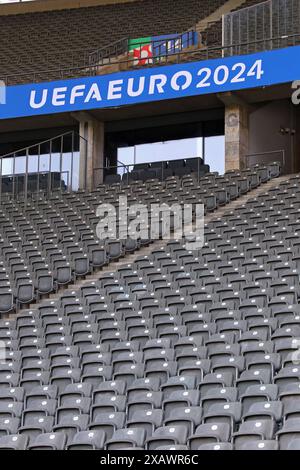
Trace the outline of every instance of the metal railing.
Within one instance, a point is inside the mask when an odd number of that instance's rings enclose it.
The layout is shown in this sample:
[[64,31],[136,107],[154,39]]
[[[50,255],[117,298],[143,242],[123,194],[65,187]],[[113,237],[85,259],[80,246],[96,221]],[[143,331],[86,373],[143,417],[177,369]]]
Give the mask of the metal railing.
[[[164,65],[171,63],[182,63],[186,62],[206,60],[228,56],[236,56],[253,52],[257,50],[264,51],[298,45],[300,44],[300,33],[291,35],[279,37],[271,37],[243,43],[224,46],[219,46],[196,48],[192,50],[188,49],[176,52],[171,52],[163,56],[159,54],[152,56],[152,61],[146,65],[149,67]],[[86,65],[82,65],[74,68],[70,67],[57,68],[53,68],[42,71],[36,71],[7,75],[0,78],[7,85],[23,83],[33,83],[46,81],[50,79],[56,80],[84,76],[101,75],[101,65]],[[145,67],[145,65],[139,66],[135,65],[136,58],[126,57],[121,58],[119,57],[109,57],[107,65],[123,65],[127,69],[132,68],[136,69]]]
[[49,139],[9,153],[4,155],[0,156],[0,202],[4,199],[15,199],[26,204],[29,197],[33,198],[37,196],[49,197],[53,191],[71,191],[79,189],[79,184],[81,184],[81,189],[86,189],[86,178],[80,178],[79,151],[87,154],[87,141],[74,131],[70,131]]
[[[160,59],[164,59],[166,55],[168,55],[176,48],[177,51],[182,51],[190,45],[195,45],[194,42],[196,30],[192,27],[190,30],[174,35],[170,35],[161,39],[151,40],[152,41],[145,40],[141,40],[135,44],[135,50],[139,52],[142,62],[142,52],[145,45],[151,45],[152,51],[157,51],[148,59],[144,59],[146,63],[151,63],[154,55],[157,63]],[[115,61],[119,59],[123,55],[128,59],[132,58],[135,62],[139,59],[132,57],[132,53],[129,49],[130,39],[126,38],[122,38],[122,39],[92,52],[89,56],[89,66],[99,66],[111,64],[111,60]]]
[[128,38],[123,38],[120,40],[118,40],[108,45],[95,50],[88,55],[88,63],[90,67],[96,66],[101,64],[105,64],[107,60],[111,57],[116,57],[121,55],[125,53],[128,49]]
[[[120,180],[123,184],[127,184],[138,179],[132,177],[132,172],[136,171],[136,168],[140,163],[125,164],[119,161],[118,160],[117,165],[109,165],[97,167],[93,168],[93,188],[98,187],[96,182],[99,178],[98,177],[99,171],[103,176],[103,183],[105,180],[105,176],[112,175],[120,175]],[[165,166],[168,160],[164,161],[158,162],[146,162],[145,164],[152,164],[156,163],[154,167],[145,168],[144,171],[149,171],[149,179],[153,178],[161,181],[164,180],[168,168]],[[205,163],[205,159],[201,157],[190,157],[190,159],[198,158],[198,162],[196,171],[193,171],[196,180],[199,182],[201,177],[203,174],[201,171],[201,166]],[[189,161],[189,158],[184,158],[181,160]],[[155,170],[156,176],[152,175],[153,170]]]
[[255,40],[260,40],[271,37],[285,37],[300,33],[300,0],[269,0],[235,11],[229,13],[223,16],[223,45],[237,45],[243,42],[249,42]]

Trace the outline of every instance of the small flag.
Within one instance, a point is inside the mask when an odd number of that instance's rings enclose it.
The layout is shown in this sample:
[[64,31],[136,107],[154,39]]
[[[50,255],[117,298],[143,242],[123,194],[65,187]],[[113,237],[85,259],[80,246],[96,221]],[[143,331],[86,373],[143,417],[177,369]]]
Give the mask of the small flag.
[[134,39],[129,41],[129,51],[132,55],[134,59],[133,65],[137,65],[141,65],[141,66],[153,63],[153,53],[152,46],[151,37],[142,38]]

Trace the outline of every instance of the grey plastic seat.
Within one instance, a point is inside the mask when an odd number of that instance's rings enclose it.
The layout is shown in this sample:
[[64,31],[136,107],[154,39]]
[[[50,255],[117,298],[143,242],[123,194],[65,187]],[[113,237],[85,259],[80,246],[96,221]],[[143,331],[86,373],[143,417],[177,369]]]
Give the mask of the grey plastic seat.
[[75,399],[83,397],[90,398],[92,393],[92,388],[91,384],[87,383],[73,383],[68,385],[67,385],[64,390],[60,392],[59,398],[59,402],[61,406],[65,405],[67,400],[72,399],[70,398]]
[[30,408],[24,408],[22,415],[22,425],[30,425],[37,418],[41,418],[47,416],[54,416],[56,409],[57,405],[57,401],[53,399],[46,399],[42,398],[44,399],[37,400],[32,404]]
[[273,401],[277,400],[278,394],[278,387],[274,384],[261,384],[257,385],[251,385],[246,389],[244,393],[240,394],[240,400],[243,406],[243,412],[246,413],[249,409],[252,404],[256,402],[261,402],[262,400],[269,401]]
[[71,367],[66,370],[62,369],[62,370],[59,368],[54,370],[51,375],[50,382],[52,386],[56,386],[60,392],[61,391],[63,390],[70,384],[79,382],[81,375],[81,369],[79,368],[71,368]]
[[10,292],[6,292],[8,293],[2,292],[4,293],[0,293],[0,306],[1,304],[0,310],[0,314],[4,314],[8,313],[12,311],[14,307],[13,294]]
[[233,450],[233,447],[231,443],[225,442],[219,442],[215,443],[209,443],[199,446],[197,450],[204,451],[218,451]]
[[200,391],[201,395],[203,395],[209,390],[210,390],[214,388],[222,388],[231,387],[233,384],[233,379],[232,374],[228,373],[229,372],[225,372],[223,373],[209,373],[205,375],[202,381],[198,383],[198,388]]
[[275,384],[279,387],[279,391],[283,390],[288,384],[295,382],[299,382],[300,380],[300,368],[299,364],[294,366],[282,367],[275,376],[273,380]]
[[113,413],[100,413],[96,416],[94,421],[90,422],[89,426],[89,430],[103,430],[106,434],[106,438],[109,439],[111,438],[115,430],[118,429],[123,428],[125,423],[125,418],[126,416],[124,412],[115,412]]
[[16,387],[14,388],[5,388],[0,390],[0,401],[1,403],[14,401],[18,402],[22,402],[24,398],[24,389],[20,387]]
[[0,401],[0,418],[10,418],[15,417],[20,418],[22,413],[23,407],[23,402],[12,401],[8,402],[4,402]]
[[127,427],[129,428],[133,427],[134,428],[139,428],[146,431],[147,437],[150,437],[155,430],[163,425],[163,411],[160,409],[155,410],[151,410],[143,411],[139,410],[133,413],[132,418],[127,420]]
[[229,423],[214,422],[216,423],[211,423],[201,424],[196,428],[195,433],[190,436],[188,443],[191,450],[196,450],[205,444],[208,444],[218,442],[224,442],[229,441],[231,433],[231,429]]
[[161,392],[144,391],[143,390],[139,391],[136,391],[133,397],[128,399],[126,404],[127,406],[127,415],[128,419],[132,418],[133,413],[139,410],[146,410],[157,409],[162,407],[162,401],[163,397]]
[[105,432],[98,430],[92,430],[88,431],[83,431],[76,433],[70,443],[67,447],[67,450],[100,450],[104,449],[104,445],[106,437]]
[[[277,431],[276,436],[279,443],[280,449],[284,450],[288,449],[291,442],[298,442],[298,446],[299,446],[300,438],[300,420],[297,416],[297,418],[291,418],[285,421],[283,424],[282,428]],[[297,445],[295,448],[297,449]]]
[[20,424],[20,418],[13,418],[3,417],[5,418],[0,418],[0,437],[11,434],[16,434],[18,431]]
[[249,439],[248,441],[240,445],[241,444],[235,444],[234,448],[235,450],[256,451],[264,450],[269,451],[279,450],[279,445],[277,441],[275,440],[253,440]]
[[53,429],[54,432],[63,433],[67,436],[69,442],[77,432],[87,430],[89,421],[89,415],[85,414],[81,414],[77,415],[73,413],[70,415],[63,415],[56,424]]
[[89,414],[91,403],[91,399],[87,397],[72,397],[67,396],[59,407],[56,408],[56,419],[59,423],[62,417],[71,416],[74,414]]
[[288,443],[287,448],[284,447],[284,445],[280,446],[280,450],[299,450],[300,448],[300,439],[295,439]]
[[180,375],[185,375],[183,376],[191,375],[196,377],[197,381],[202,382],[204,375],[208,374],[210,371],[210,362],[208,359],[200,360],[202,359],[198,359],[194,360],[191,360],[187,361],[184,365],[179,368],[178,373]]
[[57,397],[58,391],[56,386],[50,385],[46,384],[48,385],[43,385],[35,387],[34,387],[29,391],[26,393],[25,404],[26,407],[29,408],[44,399],[54,399],[54,401]]
[[18,433],[24,435],[28,436],[29,440],[29,444],[32,444],[38,435],[44,433],[50,433],[54,426],[55,421],[53,416],[39,415],[41,416],[37,416],[31,417],[30,422],[27,424],[23,425],[18,428]]
[[177,376],[169,377],[168,380],[161,385],[161,389],[163,393],[164,399],[167,400],[174,391],[182,390],[195,389],[196,389],[196,377],[192,376],[188,376],[180,375],[182,376]]
[[242,414],[242,408],[240,402],[226,402],[225,404],[221,403],[216,403],[211,405],[208,410],[203,416],[203,423],[224,422],[230,424],[232,429],[234,429],[236,425],[240,422]]
[[146,431],[139,428],[135,428],[131,427],[126,429],[119,429],[115,431],[111,439],[106,442],[106,450],[118,450],[132,446],[133,447],[143,447],[145,442],[146,436]]
[[175,408],[168,413],[168,416],[165,416],[164,420],[164,424],[168,426],[185,426],[188,432],[188,436],[192,434],[197,426],[201,423],[202,411],[200,407],[193,406],[191,407],[185,407]]
[[113,395],[115,396],[107,397],[101,397],[97,404],[92,405],[90,412],[92,421],[96,418],[97,414],[100,414],[108,412],[121,412],[125,411],[126,405],[126,396],[118,395]]
[[167,445],[165,446],[156,447],[158,448],[155,450],[164,451],[174,451],[189,450],[188,446],[184,445]]
[[134,380],[139,379],[137,378],[142,378],[144,374],[144,364],[133,364],[129,365],[125,364],[120,366],[119,371],[113,374],[113,379],[116,380],[122,380],[126,382],[127,386],[130,386]]
[[29,437],[16,434],[11,434],[13,435],[5,436],[0,438],[0,449],[5,450],[26,450],[28,442],[28,438]]
[[235,387],[217,388],[212,388],[203,392],[201,399],[201,405],[204,413],[208,410],[210,406],[216,403],[229,402],[233,402],[237,401],[238,397],[238,392]]
[[114,397],[118,395],[124,395],[125,393],[126,388],[126,384],[124,381],[120,380],[115,380],[117,381],[105,381],[100,383],[97,387],[93,389],[93,402],[94,404],[101,403],[102,398],[109,398]]
[[140,393],[149,391],[150,392],[157,392],[161,389],[160,383],[160,379],[157,377],[146,377],[148,378],[143,378],[134,380],[131,385],[130,384],[127,388],[127,399],[129,403],[130,401],[134,402],[136,396],[140,396]]
[[258,402],[251,405],[248,412],[243,413],[243,420],[249,420],[270,419],[275,422],[281,421],[283,412],[283,407],[281,402],[275,401],[270,401],[266,402]]
[[239,377],[236,381],[236,385],[239,391],[240,395],[244,393],[247,389],[249,386],[253,385],[268,384],[272,382],[271,372],[267,370],[263,370],[254,368],[250,370],[246,370],[241,373]]
[[276,426],[275,422],[265,419],[255,419],[250,421],[246,421],[241,423],[237,432],[233,433],[232,440],[235,446],[242,446],[248,442],[255,439],[260,440],[272,440],[274,437]]
[[34,442],[28,446],[28,450],[63,450],[67,447],[66,446],[67,439],[65,434],[61,432],[54,432],[50,433],[47,433],[41,434],[37,436]]
[[152,437],[148,438],[146,442],[148,450],[156,450],[158,447],[168,445],[185,445],[187,441],[188,434],[187,430],[185,426],[179,426],[167,426],[161,427],[156,429],[152,435]]

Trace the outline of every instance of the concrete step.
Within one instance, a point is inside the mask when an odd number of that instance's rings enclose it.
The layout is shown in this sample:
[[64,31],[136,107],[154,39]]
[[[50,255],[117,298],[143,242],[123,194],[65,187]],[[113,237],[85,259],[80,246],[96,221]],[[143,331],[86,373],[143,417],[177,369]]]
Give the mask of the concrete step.
[[223,15],[227,14],[236,9],[240,7],[245,3],[246,3],[246,0],[228,0],[226,3],[221,6],[208,16],[205,18],[199,21],[196,25],[196,31],[200,33],[206,30],[209,26],[218,21],[222,18]]

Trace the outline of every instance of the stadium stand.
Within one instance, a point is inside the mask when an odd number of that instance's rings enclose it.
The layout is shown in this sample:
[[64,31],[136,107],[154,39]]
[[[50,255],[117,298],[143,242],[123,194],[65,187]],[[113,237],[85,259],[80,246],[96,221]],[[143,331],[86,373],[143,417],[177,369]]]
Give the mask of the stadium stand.
[[[226,0],[203,1],[189,0],[182,2],[178,0],[161,0],[158,5],[154,0],[137,0],[132,2],[91,7],[0,16],[0,38],[2,47],[0,54],[0,76],[11,84],[22,83],[30,81],[44,81],[48,79],[57,79],[61,76],[68,77],[86,75],[90,53],[103,48],[109,48],[109,56],[120,41],[132,38],[176,33],[180,34],[192,28],[197,29],[197,24],[226,3]],[[200,46],[222,47],[222,19],[211,24],[206,30],[201,32]],[[260,0],[245,0],[235,11],[260,3]],[[201,51],[198,58],[196,53],[192,60],[197,60],[202,58]],[[210,56],[220,56],[220,53],[211,51]],[[188,56],[184,60],[192,59]]]
[[111,202],[116,204],[120,195],[127,195],[129,203],[145,203],[149,207],[152,203],[203,202],[207,212],[214,211],[217,207],[226,204],[260,184],[260,176],[252,171],[246,170],[240,173],[235,171],[223,177],[208,173],[197,181],[196,174],[186,175],[181,178],[177,176],[169,176],[163,182],[155,179],[144,182],[136,181],[126,184],[116,183],[108,186],[104,185],[91,193],[81,192],[67,194],[55,193],[49,199],[42,197],[37,200],[33,199],[25,206],[14,200],[3,201],[1,208],[1,219],[0,223],[2,236],[0,249],[2,261],[1,271],[2,287],[0,293],[0,312],[7,313],[20,306],[29,304],[43,295],[48,294],[69,283],[75,279],[86,275],[108,263],[110,259],[116,259],[139,248],[140,244],[150,243],[151,239],[135,241],[131,240],[99,241],[96,230],[99,219],[95,212],[99,204]]
[[109,183],[114,183],[122,181],[124,183],[135,180],[146,181],[152,178],[155,179],[163,180],[173,176],[183,176],[192,175],[198,179],[209,172],[209,166],[204,164],[203,159],[195,157],[197,158],[182,159],[166,161],[160,161],[145,163],[134,164],[132,169],[130,172],[130,167],[125,166],[126,172],[122,175],[113,173],[105,175],[104,182]]
[[[116,271],[109,267],[94,282],[84,281],[77,290],[64,290],[57,298],[42,301],[37,307],[0,322],[0,337],[9,350],[10,362],[1,366],[0,429],[0,449],[118,449],[139,448],[152,450],[173,449],[212,450],[227,449],[299,449],[299,440],[290,438],[299,434],[298,402],[300,369],[294,361],[299,333],[299,244],[297,232],[299,228],[299,175],[270,180],[271,175],[279,177],[278,165],[270,169],[260,168],[252,171],[252,189],[244,201],[237,199],[228,206],[211,215],[205,226],[205,245],[196,255],[185,249],[185,240],[171,240],[145,255],[137,255],[132,263],[123,262]],[[227,177],[239,180],[241,175],[231,172]],[[61,202],[70,203],[68,195]],[[263,179],[267,185],[259,187]],[[9,204],[5,209],[11,214]]]
[[[10,76],[10,84],[29,80],[29,75],[34,71],[37,80],[40,72],[48,70],[48,78],[51,78],[51,70],[82,67],[86,66],[85,54],[109,45],[119,40],[124,39],[174,33],[181,33],[195,26],[196,22],[204,18],[227,0],[202,1],[192,0],[162,0],[157,4],[156,0],[141,0],[130,3],[36,13],[6,16],[0,16],[0,39],[2,46],[0,54],[0,77]],[[13,76],[21,74],[19,78]]]
[[[300,180],[298,160],[300,115],[290,101],[287,81],[270,86],[250,81],[245,86],[188,96],[168,95],[166,106],[153,101],[104,107],[45,110],[45,114],[7,114],[0,137],[6,152],[1,159],[0,190],[0,450],[145,450],[150,451],[255,450],[300,450],[300,241]],[[198,30],[196,24],[225,4],[227,0],[159,0],[135,0],[125,3],[0,16],[0,79],[9,77],[8,84],[67,78],[92,72],[85,68],[90,53],[132,38]],[[142,204],[148,209],[147,219],[153,205],[204,204],[204,245],[192,250],[195,209],[190,216],[184,237],[176,237],[174,217],[170,221],[172,236],[163,240],[163,214],[153,212],[160,229],[157,237],[150,231],[137,239],[124,236],[122,221],[118,220],[116,237],[104,233],[98,206],[113,206],[117,211],[126,208],[127,221],[131,220],[130,206]],[[135,148],[132,161],[144,162],[137,155],[135,147],[146,143],[167,142],[166,135],[182,140],[197,139],[197,152],[206,158],[154,161],[158,154],[151,154],[151,162],[119,166],[119,148]],[[197,53],[180,61],[210,59],[205,46],[221,46],[220,20],[203,32]],[[219,136],[225,149],[223,162],[209,140]],[[63,136],[79,132],[86,145],[65,142]],[[261,3],[255,0],[245,0],[236,10]],[[228,170],[221,175],[211,169],[217,164]],[[51,134],[63,128],[59,145]],[[247,76],[253,77],[259,59],[251,67]],[[269,163],[276,153],[283,161]],[[250,156],[258,164],[248,168]],[[228,59],[220,48],[216,56]],[[6,105],[6,94],[0,97],[0,104]],[[264,105],[276,104],[264,114]],[[25,143],[23,150],[15,150],[20,142]],[[260,69],[258,81],[267,70]],[[228,70],[222,63],[216,70]],[[273,20],[280,22],[277,10]],[[185,132],[176,135],[180,125]],[[38,164],[29,166],[31,157]],[[256,19],[251,26],[262,25]],[[70,163],[64,166],[64,154]]]

